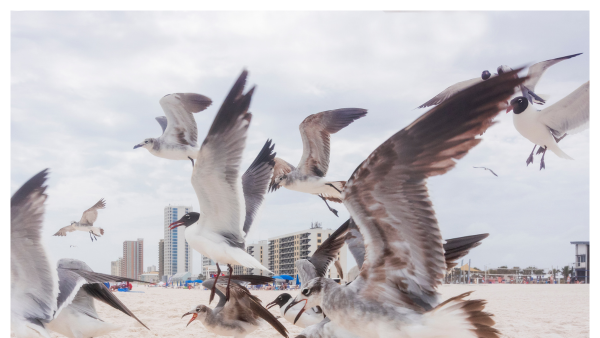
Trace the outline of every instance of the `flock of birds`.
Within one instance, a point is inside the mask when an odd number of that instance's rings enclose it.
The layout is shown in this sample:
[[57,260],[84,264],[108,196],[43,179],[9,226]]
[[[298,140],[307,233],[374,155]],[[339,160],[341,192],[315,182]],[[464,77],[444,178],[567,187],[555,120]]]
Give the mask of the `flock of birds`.
[[[535,86],[547,67],[577,54],[538,63],[530,67],[528,76],[521,78],[507,66],[499,66],[496,75],[484,70],[482,77],[454,84],[418,108],[437,105],[378,146],[356,169],[347,181],[327,179],[330,150],[330,136],[368,114],[365,109],[351,108],[331,110],[308,116],[300,125],[304,153],[297,168],[275,155],[273,142],[268,140],[247,170],[240,176],[240,165],[252,116],[248,111],[255,88],[244,92],[247,72],[243,71],[222,104],[203,142],[198,144],[196,123],[193,114],[205,110],[213,102],[203,95],[188,93],[168,94],[159,101],[166,115],[156,118],[163,130],[161,137],[147,139],[133,148],[145,148],[155,156],[175,160],[191,160],[193,167],[191,181],[199,202],[201,213],[190,212],[171,224],[170,229],[185,225],[185,239],[193,249],[217,262],[218,275],[202,284],[211,291],[209,305],[216,294],[220,298],[215,309],[201,304],[183,315],[202,322],[207,329],[219,335],[243,337],[267,323],[287,338],[288,331],[267,308],[279,306],[281,317],[304,329],[298,337],[439,337],[499,337],[491,314],[484,312],[485,300],[468,300],[469,292],[441,302],[437,288],[447,270],[489,235],[485,234],[443,240],[427,190],[426,178],[446,173],[481,140],[478,136],[483,134],[502,110],[513,111],[515,129],[540,148],[542,169],[547,148],[562,158],[570,158],[556,145],[565,135],[585,128],[589,122],[589,81],[555,104],[541,111],[535,109],[534,104],[544,104],[545,100],[535,92]],[[12,330],[16,337],[49,337],[48,329],[75,338],[104,335],[121,327],[103,321],[95,310],[94,299],[104,302],[143,323],[101,283],[137,280],[93,272],[83,261],[61,258],[56,269],[50,264],[41,240],[48,168],[30,178],[11,198],[11,272]],[[351,216],[309,258],[295,261],[302,288],[298,295],[281,294],[265,308],[246,286],[273,282],[271,276],[233,275],[232,264],[270,271],[245,251],[245,239],[267,192],[281,187],[318,196],[337,217],[337,212],[327,202],[343,203]],[[357,277],[344,286],[324,276],[345,242],[357,262]],[[106,207],[102,199],[83,213],[81,220],[59,230],[54,236],[63,236],[72,231],[88,231],[92,241],[105,233],[103,229],[94,226],[99,210]],[[229,274],[223,277],[218,263],[227,265]],[[511,99],[517,88],[522,95]],[[527,162],[533,161],[533,150]]]

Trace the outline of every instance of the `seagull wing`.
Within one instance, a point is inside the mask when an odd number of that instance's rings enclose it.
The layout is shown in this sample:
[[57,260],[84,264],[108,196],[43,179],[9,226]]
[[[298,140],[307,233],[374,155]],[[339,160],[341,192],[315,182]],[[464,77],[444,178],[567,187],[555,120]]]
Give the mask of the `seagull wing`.
[[441,236],[431,201],[428,195],[426,181],[428,177],[444,174],[455,166],[455,159],[459,159],[482,140],[475,138],[490,126],[490,120],[500,112],[502,102],[507,100],[514,92],[515,87],[525,80],[514,77],[519,70],[488,79],[458,93],[445,102],[424,114],[408,126],[391,137],[377,148],[354,172],[344,189],[342,199],[365,240],[366,256],[357,283],[350,284],[365,299],[378,302],[386,302],[415,309],[430,309],[439,303],[436,289],[445,273],[446,267]]
[[475,235],[462,237],[458,238],[448,239],[445,244],[443,244],[444,253],[447,269],[448,271],[458,263],[454,262],[463,257],[469,253],[469,250],[474,248],[480,245],[482,240],[488,237],[490,235],[486,233],[486,234]]
[[299,126],[303,144],[303,154],[298,166],[298,170],[305,175],[312,175],[322,177],[326,176],[328,169],[330,157],[330,134],[336,133],[356,120],[367,115],[367,109],[351,108],[326,111],[308,116]]
[[21,319],[37,326],[38,330],[43,331],[43,324],[52,320],[57,307],[56,302],[58,294],[58,286],[56,272],[50,264],[41,240],[42,225],[45,208],[44,204],[47,197],[45,193],[48,168],[33,176],[11,197],[11,310],[13,321]]
[[559,137],[566,133],[573,134],[584,130],[589,127],[589,81],[559,101],[543,110],[539,116],[540,121],[550,128],[555,137]]
[[242,176],[242,184],[244,196],[246,214],[243,229],[245,235],[247,235],[267,192],[269,182],[273,174],[273,170],[275,163],[274,159],[276,154],[273,152],[275,144],[271,145],[271,140],[267,140],[265,144],[253,162],[247,170]]
[[105,303],[110,306],[124,313],[133,318],[148,330],[150,329],[128,309],[104,284],[98,283],[93,283],[89,284],[84,284],[79,292],[86,292],[82,296],[81,302],[77,302],[77,296],[73,303],[76,307],[89,310],[89,303],[91,303],[91,308],[95,311],[95,307],[94,307],[90,297],[94,298]]
[[61,228],[57,233],[56,233],[52,236],[66,236],[67,233],[75,231],[75,228],[71,225]]
[[348,231],[345,237],[345,241],[358,266],[358,269],[361,269],[364,261],[365,255],[365,248],[364,239],[354,221],[350,218],[349,222]]
[[583,54],[579,53],[575,54],[557,58],[539,62],[529,67],[528,74],[529,79],[524,82],[523,86],[527,87],[530,91],[535,91],[535,87],[540,79],[548,68],[557,63],[574,57]]
[[[308,260],[313,264],[318,275],[314,277],[325,277],[330,264],[338,258],[338,254],[345,243],[345,236],[348,230],[350,220],[348,220],[332,233],[321,245]],[[310,279],[306,279],[307,283]]]
[[199,94],[191,93],[175,93],[163,97],[159,102],[166,115],[166,127],[157,119],[163,130],[162,139],[169,143],[185,145],[189,145],[195,147],[197,144],[197,125],[195,120],[193,114],[204,110],[211,105],[212,101],[207,97]]
[[164,135],[164,133],[166,129],[168,124],[168,120],[166,116],[160,116],[155,118],[161,127]]
[[248,111],[254,88],[242,95],[248,71],[244,71],[237,80],[222,105],[199,151],[196,163],[193,170],[191,181],[198,198],[205,226],[204,230],[220,233],[235,245],[244,244],[244,238],[241,218],[245,213],[244,206],[241,202],[242,185],[239,170],[243,151],[245,147],[247,132],[252,116]]
[[434,97],[418,107],[416,108],[423,108],[435,105],[438,105],[447,100],[451,97],[459,92],[476,84],[485,81],[480,77],[476,78],[459,82],[447,88],[438,94]]
[[279,189],[280,187],[279,183],[275,183],[275,179],[280,176],[289,173],[295,169],[295,167],[284,160],[280,158],[276,157],[274,159],[275,163],[272,177],[269,186],[269,191],[275,191]]
[[497,177],[499,176],[493,171],[494,170],[489,169],[486,170],[488,170]]
[[[64,308],[70,305],[79,292],[80,288],[86,283],[86,280],[77,274],[67,269],[57,268],[59,291],[58,296],[56,300],[57,304],[57,310],[54,316],[56,318]],[[93,318],[97,318],[97,315]],[[59,264],[60,267],[60,261]]]
[[86,225],[93,225],[97,218],[98,214],[98,209],[104,209],[106,206],[105,201],[102,197],[102,199],[98,201],[95,205],[85,211],[82,215],[82,217],[79,223],[83,226]]

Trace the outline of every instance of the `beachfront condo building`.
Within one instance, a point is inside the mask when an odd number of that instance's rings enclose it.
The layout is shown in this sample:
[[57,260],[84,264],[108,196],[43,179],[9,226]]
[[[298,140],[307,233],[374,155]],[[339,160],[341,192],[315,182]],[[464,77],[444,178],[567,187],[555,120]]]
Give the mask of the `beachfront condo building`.
[[123,241],[123,258],[121,264],[121,276],[129,278],[138,279],[140,275],[144,273],[143,254],[143,239],[138,237],[137,241]]
[[[309,229],[304,230],[270,238],[268,240],[267,259],[268,265],[264,265],[277,275],[289,275],[295,277],[298,273],[295,264],[296,260],[309,258],[335,230],[331,229],[323,229],[320,223],[316,222],[311,224]],[[347,247],[345,244],[338,254],[341,265],[346,273],[347,259]],[[327,273],[326,277],[331,278],[340,278],[335,268],[332,263]]]
[[192,206],[169,206],[164,207],[164,247],[163,251],[164,257],[164,275],[172,276],[178,273],[192,272],[193,261],[192,263],[193,252],[191,247],[185,239],[184,233],[186,227],[178,227],[173,230],[168,229],[170,224],[178,220],[187,213],[193,211]]
[[119,257],[118,260],[114,261],[111,261],[111,275],[116,276],[121,276],[121,273],[122,257]]
[[154,265],[150,265],[152,266],[148,266],[146,270],[146,273],[154,272],[157,271],[156,266]]
[[158,262],[159,267],[158,269],[159,275],[159,279],[162,280],[162,276],[164,275],[164,241],[162,238],[159,242],[158,255],[159,253]]
[[570,243],[575,245],[575,256],[574,277],[576,277],[579,282],[584,282],[589,285],[590,281],[590,241],[573,241]]

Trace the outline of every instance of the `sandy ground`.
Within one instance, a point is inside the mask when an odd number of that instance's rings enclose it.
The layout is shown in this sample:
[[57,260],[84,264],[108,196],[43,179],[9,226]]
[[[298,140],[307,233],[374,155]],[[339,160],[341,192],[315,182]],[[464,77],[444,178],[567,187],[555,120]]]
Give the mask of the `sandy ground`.
[[[484,298],[489,302],[485,310],[495,315],[496,327],[502,332],[504,337],[543,337],[547,338],[564,337],[589,337],[589,285],[444,285],[440,287],[443,300],[473,289],[472,299]],[[139,286],[132,289],[143,293],[116,293],[124,304],[144,322],[151,330],[149,331],[127,316],[102,303],[96,302],[99,315],[107,322],[125,325],[123,329],[104,337],[219,337],[205,329],[198,320],[186,327],[189,317],[181,319],[183,314],[200,304],[207,304],[209,290],[195,290],[150,288]],[[252,291],[266,304],[275,299],[282,291]],[[272,327],[263,327],[247,337],[280,337]],[[303,329],[288,323],[285,319],[281,319],[293,338]],[[279,315],[277,307],[270,309],[275,315]],[[63,337],[54,332],[51,337]]]

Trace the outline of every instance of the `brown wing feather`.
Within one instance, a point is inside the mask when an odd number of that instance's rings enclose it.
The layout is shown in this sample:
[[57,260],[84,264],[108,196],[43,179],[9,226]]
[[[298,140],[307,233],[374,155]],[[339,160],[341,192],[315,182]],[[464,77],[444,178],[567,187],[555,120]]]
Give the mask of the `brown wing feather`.
[[459,92],[448,100],[424,114],[411,124],[391,137],[376,149],[355,171],[343,190],[342,199],[365,239],[366,257],[359,276],[368,284],[359,291],[362,297],[378,301],[391,302],[402,306],[435,304],[437,300],[436,289],[445,272],[446,266],[440,232],[432,205],[427,192],[426,178],[442,174],[455,167],[455,159],[460,159],[481,140],[474,138],[489,127],[491,119],[500,112],[502,102],[507,100],[524,78],[519,79],[514,76],[519,69],[485,81]]
[[275,164],[273,170],[273,174],[269,186],[269,191],[277,191],[280,187],[279,183],[276,183],[276,179],[282,176],[282,175],[286,175],[296,168],[284,160],[280,158],[276,157],[274,158]]
[[86,210],[82,215],[82,217],[80,221],[80,225],[85,225],[83,224],[92,225],[96,221],[98,213],[97,210],[100,209],[104,209],[106,206],[104,198],[100,199],[95,205]]

